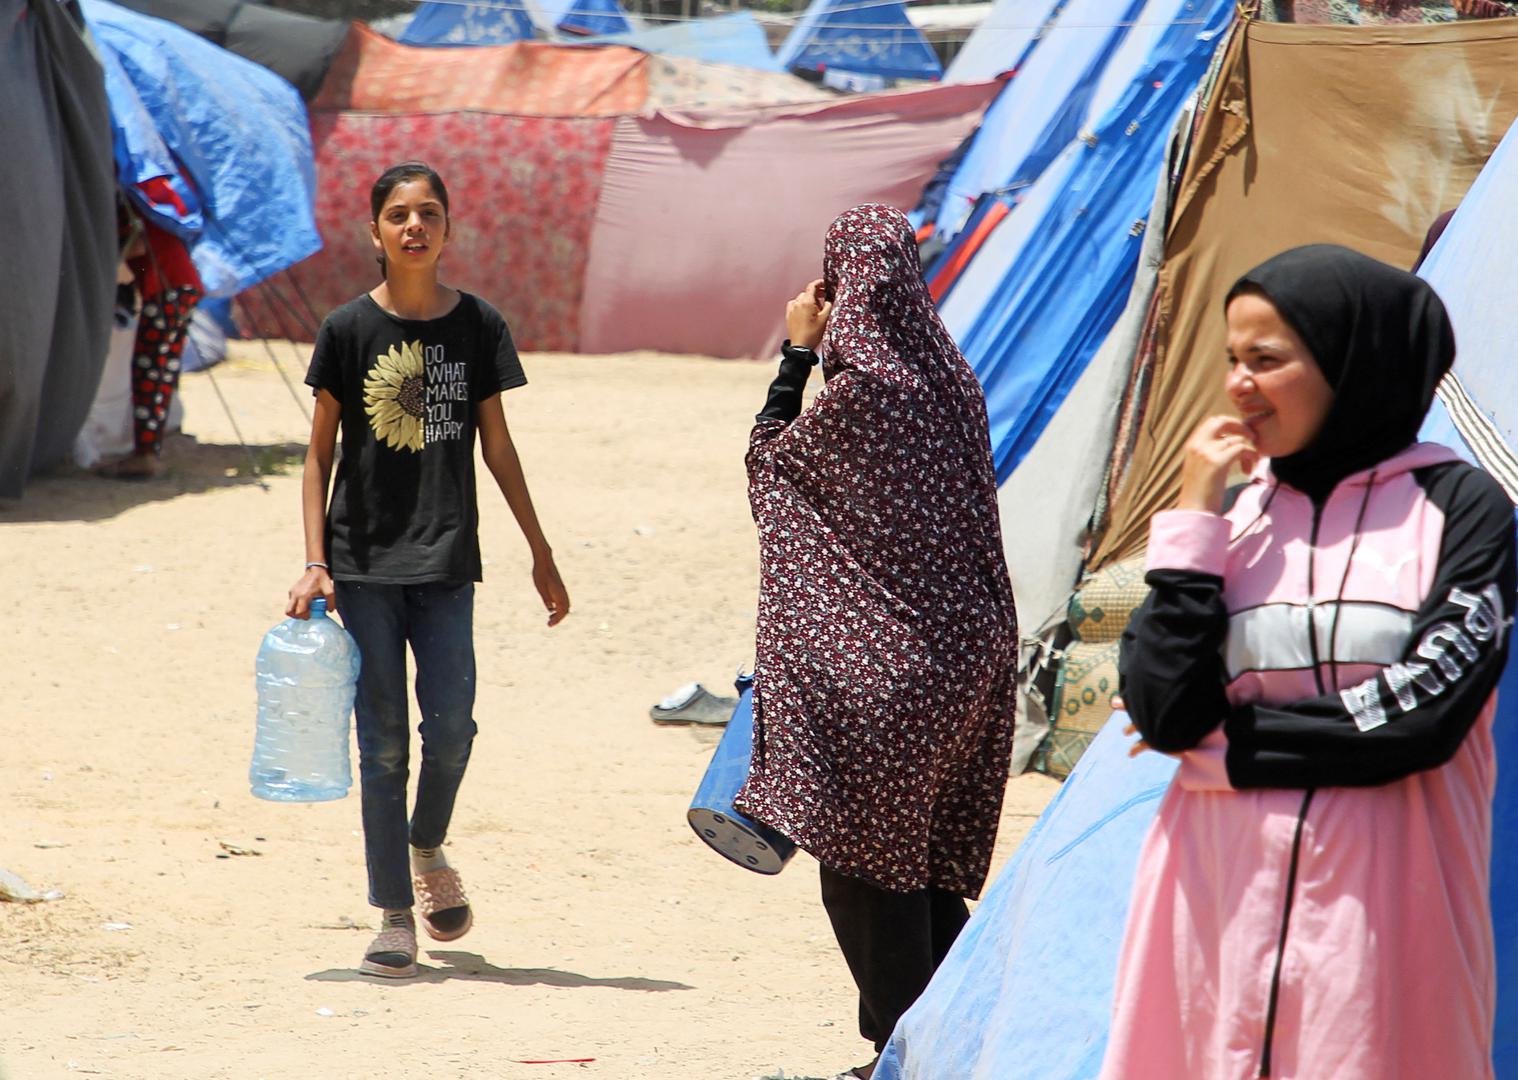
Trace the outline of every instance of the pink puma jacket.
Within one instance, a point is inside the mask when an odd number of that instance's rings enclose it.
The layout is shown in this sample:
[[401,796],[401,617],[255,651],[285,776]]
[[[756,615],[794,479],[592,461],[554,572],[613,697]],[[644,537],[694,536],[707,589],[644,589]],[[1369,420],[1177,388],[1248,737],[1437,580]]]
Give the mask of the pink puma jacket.
[[1490,1077],[1495,978],[1488,894],[1495,687],[1505,662],[1515,580],[1513,509],[1497,483],[1437,445],[1419,444],[1336,487],[1321,506],[1274,479],[1265,462],[1225,514],[1167,511],[1153,519],[1147,558],[1152,593],[1124,635],[1124,692],[1130,712],[1151,747],[1184,753],[1142,850],[1119,968],[1103,1080],[1483,1080]]

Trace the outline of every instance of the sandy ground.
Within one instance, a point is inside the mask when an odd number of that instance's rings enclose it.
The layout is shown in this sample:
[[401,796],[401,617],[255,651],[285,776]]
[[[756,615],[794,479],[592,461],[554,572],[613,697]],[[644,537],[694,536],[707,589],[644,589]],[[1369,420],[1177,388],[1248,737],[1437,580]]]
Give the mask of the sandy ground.
[[[186,377],[187,435],[169,446],[167,478],[136,486],[67,471],[36,481],[22,502],[0,504],[0,544],[10,616],[0,628],[0,733],[5,745],[0,866],[66,898],[37,905],[0,904],[0,1075],[16,1080],[97,1075],[142,1080],[235,1078],[572,1077],[744,1080],[764,1074],[827,1076],[870,1055],[854,1029],[855,995],[817,897],[816,865],[802,854],[775,879],[732,867],[693,838],[683,815],[717,738],[716,731],[654,727],[647,707],[690,679],[727,693],[736,667],[750,663],[757,552],[744,494],[741,454],[770,366],[657,356],[528,356],[530,387],[508,396],[508,416],[575,607],[564,626],[546,630],[527,574],[525,547],[500,497],[481,491],[486,580],[477,598],[480,734],[449,842],[476,906],[476,929],[458,944],[423,943],[419,979],[387,985],[354,974],[374,916],[365,904],[357,797],[320,805],[272,805],[249,796],[246,773],[254,719],[253,656],[302,563],[297,494],[306,420],[264,350],[248,345],[214,374]],[[1002,864],[1056,786],[1027,775],[1010,784],[997,859]],[[266,478],[255,479],[216,393],[224,394]],[[276,346],[293,381],[304,371],[304,353]]]

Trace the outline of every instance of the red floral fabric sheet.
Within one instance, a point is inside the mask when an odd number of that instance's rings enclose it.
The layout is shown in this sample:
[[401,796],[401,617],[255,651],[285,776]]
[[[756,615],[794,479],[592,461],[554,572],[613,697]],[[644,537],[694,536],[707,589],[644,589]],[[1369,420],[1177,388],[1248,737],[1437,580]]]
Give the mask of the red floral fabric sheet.
[[[505,315],[519,349],[572,352],[577,346],[580,306],[591,232],[614,123],[611,119],[527,117],[468,112],[390,115],[312,113],[318,177],[317,217],[325,249],[242,299],[239,312],[245,334],[260,337],[312,337],[312,320],[373,287],[380,278],[369,230],[369,190],[374,181],[390,164],[421,157],[438,171],[450,191],[452,237],[442,257],[442,280],[488,300]],[[303,293],[314,312],[307,314],[297,293]]]

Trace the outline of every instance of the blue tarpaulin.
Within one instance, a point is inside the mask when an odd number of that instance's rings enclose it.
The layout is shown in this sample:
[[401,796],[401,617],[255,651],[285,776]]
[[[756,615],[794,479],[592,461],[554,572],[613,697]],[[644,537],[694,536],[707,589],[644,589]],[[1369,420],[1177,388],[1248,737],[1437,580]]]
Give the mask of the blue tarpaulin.
[[814,0],[779,49],[776,57],[786,70],[822,71],[830,69],[889,78],[935,80],[943,76],[942,64],[919,30],[910,21],[900,0]]
[[997,0],[950,63],[944,79],[954,82],[976,82],[989,80],[1003,73],[1020,69],[1030,51],[1040,41],[1040,31],[1059,7],[1060,0]]
[[986,113],[974,141],[949,183],[937,220],[939,236],[954,237],[980,196],[989,192],[1014,193],[1031,185],[1042,171],[1079,132],[1106,66],[1145,4],[1143,0],[1122,0],[1116,10],[1112,0],[1069,0]]
[[107,79],[119,179],[125,188],[156,176],[165,176],[198,207],[198,214],[165,223],[192,241],[192,254],[209,296],[233,295],[316,252],[322,246],[314,215],[315,169],[305,107],[296,89],[268,69],[233,54],[172,23],[141,15],[102,0],[82,0],[82,10],[101,51]]
[[[1512,379],[1512,342],[1518,335],[1518,314],[1503,286],[1510,278],[1514,250],[1518,248],[1518,212],[1511,195],[1518,182],[1518,127],[1508,131],[1419,272],[1438,291],[1449,310],[1457,340],[1458,430],[1448,409],[1436,403],[1421,436],[1443,443],[1492,470],[1514,495],[1513,475],[1518,469],[1518,383]],[[1518,1080],[1518,902],[1518,850],[1511,841],[1518,828],[1518,666],[1511,662],[1500,685],[1494,733],[1499,766],[1495,805],[1491,895],[1497,955],[1498,994],[1493,1063],[1499,1080]]]
[[777,73],[785,71],[769,47],[764,29],[749,11],[740,11],[731,14],[667,25],[630,33],[595,37],[590,43],[623,45],[651,53],[688,57],[710,63],[719,63]]
[[1134,738],[1121,733],[1128,719],[1119,712],[1103,728],[985,896],[922,997],[901,1020],[874,1073],[875,1080],[1083,1080],[1096,1077],[1106,1044],[1112,992],[1131,888],[1142,841],[1176,766],[1174,759],[1151,752],[1128,758]]
[[549,36],[556,30],[578,35],[601,35],[631,32],[636,29],[615,0],[479,0],[473,3],[455,0],[427,1],[420,4],[398,40],[404,44],[420,46],[469,46],[509,44],[534,38],[539,32]]
[[572,33],[586,35],[600,35],[628,33],[635,29],[615,0],[574,0],[557,23],[558,29]]
[[969,281],[959,283],[953,298],[969,318],[961,325],[949,324],[985,390],[998,480],[1005,480],[1034,443],[1114,324],[1131,288],[1147,216],[1175,117],[1201,80],[1236,7],[1230,0],[1210,0],[1204,5],[1174,5],[1184,16],[1167,23],[1117,101],[1086,139],[1073,145],[1068,174],[1035,226],[1018,220],[1024,209],[1015,210],[997,229],[1026,230],[1027,241],[998,251],[1005,264],[978,265],[996,250],[990,244],[973,263],[983,294],[966,293]]
[[532,40],[535,35],[534,24],[524,4],[519,2],[505,3],[492,3],[487,0],[477,3],[433,2],[428,1],[420,4],[398,40],[404,44],[419,46],[465,46],[509,44],[523,40]]

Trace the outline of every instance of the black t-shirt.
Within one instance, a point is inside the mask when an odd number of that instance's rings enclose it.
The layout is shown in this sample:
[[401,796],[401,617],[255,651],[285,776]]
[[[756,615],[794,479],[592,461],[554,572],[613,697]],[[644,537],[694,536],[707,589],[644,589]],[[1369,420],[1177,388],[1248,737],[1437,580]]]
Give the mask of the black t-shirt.
[[327,520],[327,557],[334,579],[393,584],[481,580],[474,456],[477,402],[527,382],[506,323],[493,306],[463,292],[456,307],[446,315],[432,320],[407,320],[386,312],[367,294],[331,312],[320,328],[306,381],[315,391],[328,390],[341,404],[342,451]]

